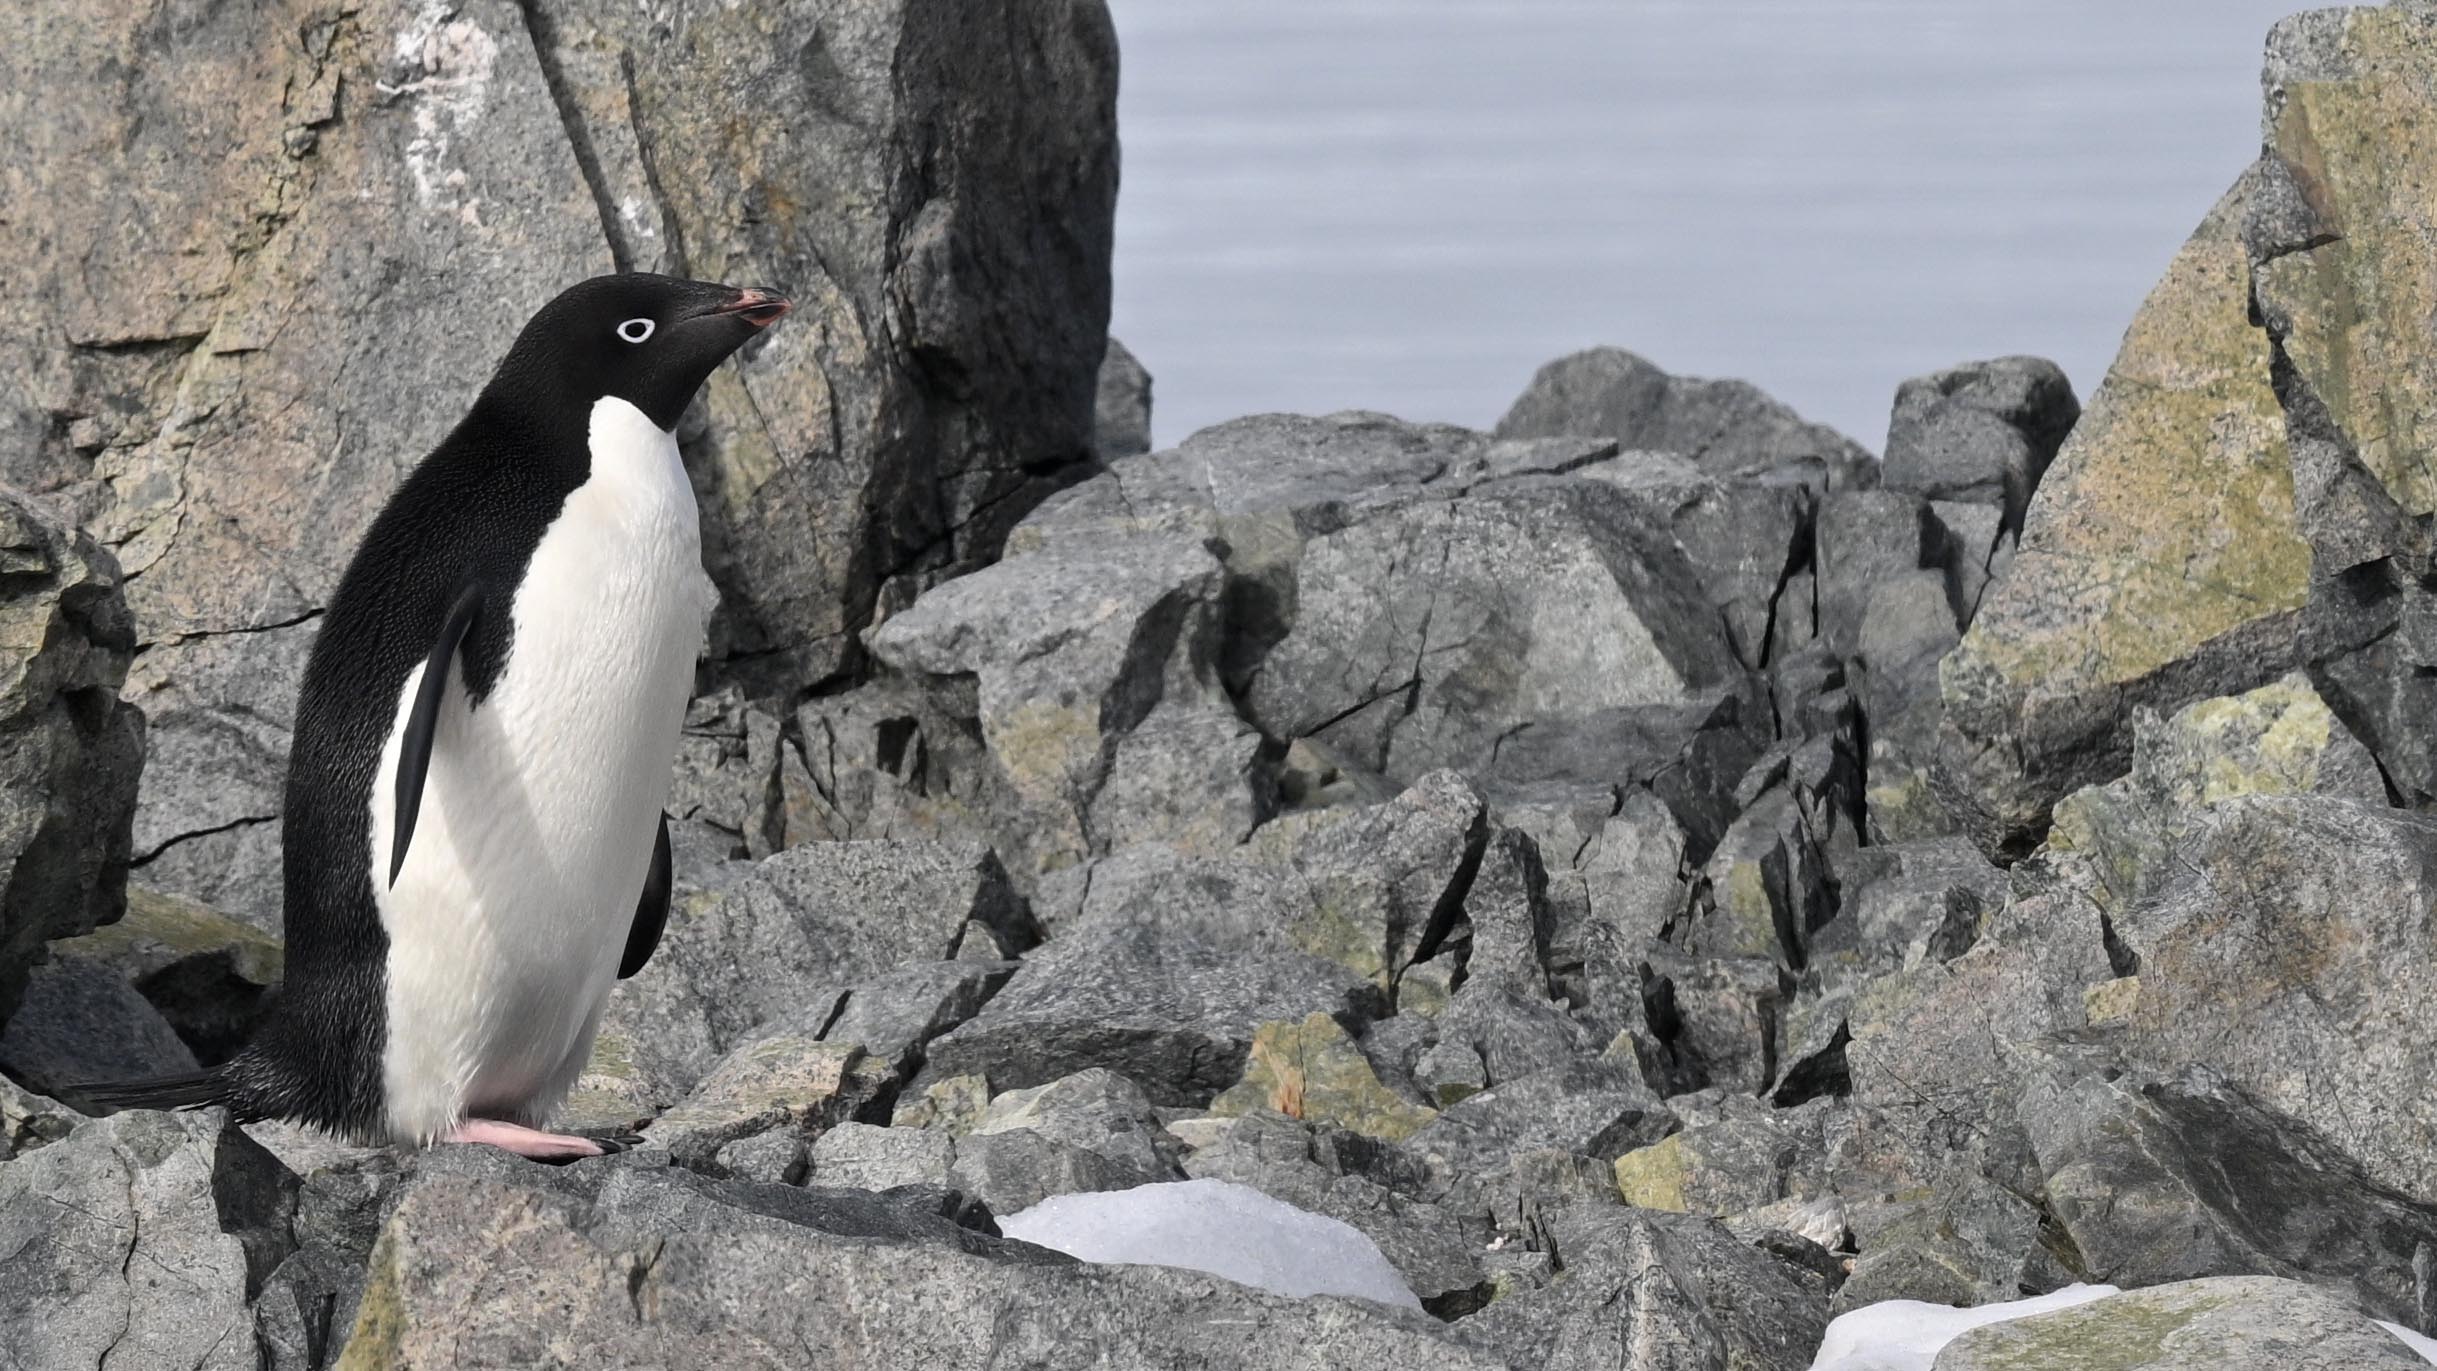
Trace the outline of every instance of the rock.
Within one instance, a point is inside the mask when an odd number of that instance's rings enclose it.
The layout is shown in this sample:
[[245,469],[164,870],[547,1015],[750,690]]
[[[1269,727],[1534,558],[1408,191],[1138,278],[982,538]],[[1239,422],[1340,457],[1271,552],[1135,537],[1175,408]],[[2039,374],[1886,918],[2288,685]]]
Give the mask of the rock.
[[2409,1371],[2427,1364],[2348,1302],[2298,1283],[2261,1277],[2231,1277],[2175,1283],[1972,1329],[1947,1344],[1934,1363],[1935,1371],[1990,1371],[2023,1366],[2104,1366],[2132,1371],[2298,1371]]
[[2130,746],[2123,726],[2135,705],[2161,708],[2263,684],[2296,665],[2294,629],[2307,597],[2312,554],[2297,525],[2286,422],[2270,380],[2269,340],[2251,321],[2251,274],[2240,228],[2260,185],[2257,173],[2244,176],[2183,247],[2130,326],[2120,353],[2029,506],[2020,545],[2005,576],[1989,588],[1960,646],[1940,670],[1944,706],[1937,783],[1983,846],[2020,848],[2043,824],[2056,799],[2121,771]]
[[727,838],[729,848],[757,860],[788,844],[783,811],[777,803],[782,746],[780,718],[747,702],[741,690],[731,686],[690,701],[678,748],[667,811],[672,819],[707,826]]
[[[0,565],[9,576],[0,611],[0,739],[0,911],[0,1024],[17,1004],[32,963],[45,942],[85,932],[119,914],[131,852],[130,820],[144,748],[144,717],[117,699],[136,642],[116,561],[94,541],[15,491],[0,486]],[[0,359],[22,346],[15,338],[52,336],[55,320],[37,332],[1,326]],[[10,426],[9,390],[0,389],[0,432]],[[0,321],[16,317],[7,306],[0,306]]]
[[[492,0],[449,11],[388,0],[336,18],[288,4],[182,29],[177,48],[199,65],[177,81],[107,77],[164,40],[136,13],[101,15],[11,64],[9,180],[45,206],[36,250],[8,278],[0,422],[14,477],[74,500],[131,573],[147,651],[135,699],[163,724],[140,821],[155,880],[246,917],[276,923],[278,792],[295,671],[342,560],[404,467],[445,433],[531,310],[569,281],[624,265],[792,286],[800,319],[710,386],[708,438],[688,437],[705,513],[707,558],[727,606],[715,633],[716,672],[809,682],[847,669],[884,579],[988,558],[1009,523],[1089,451],[1093,381],[1104,344],[1115,167],[1113,35],[1101,6],[1081,0],[981,36],[880,2],[814,17],[690,5],[644,17],[578,0],[525,7]],[[101,241],[175,269],[76,286],[71,244]],[[137,189],[87,171],[93,135],[138,161],[184,168]],[[746,90],[783,138],[747,140],[728,116]],[[651,167],[718,167],[716,174],[666,178]]]
[[21,1004],[0,1031],[0,1070],[39,1090],[55,1095],[75,1093],[71,1088],[195,1071],[197,1060],[165,1019],[112,967],[80,957],[56,955],[32,973]]
[[64,1105],[26,1090],[0,1077],[0,1162],[66,1138],[82,1117]]
[[1180,538],[1136,538],[1016,556],[936,588],[869,634],[871,651],[889,667],[936,683],[972,677],[970,712],[1007,800],[1007,812],[987,815],[998,849],[1029,878],[1133,841],[1166,840],[1222,849],[1240,842],[1263,817],[1262,798],[1251,777],[1258,737],[1238,719],[1215,676],[1223,568],[1198,541]]
[[2043,1174],[2046,1206],[2080,1254],[2090,1280],[2132,1288],[2207,1276],[2258,1275],[2296,1279],[2344,1291],[2384,1318],[2419,1327],[2432,1317],[2414,1270],[2417,1252],[2437,1249],[2437,1213],[2366,1179],[2358,1164],[2315,1131],[2267,1110],[2203,1066],[2166,1076],[2143,1074],[2036,1083],[2018,1109]]
[[2139,996],[2123,1045],[2132,1061],[2170,1070],[2186,1062],[2205,1062],[2267,1106],[2314,1126],[2358,1159],[2370,1179],[2424,1202],[2437,1198],[2437,1116],[2409,1082],[2427,1070],[2437,1043],[2427,1031],[2430,964],[2422,951],[2437,907],[2437,822],[2382,807],[2317,796],[2250,795],[2227,799],[2207,809],[2171,851],[2171,870],[2155,893],[2114,919],[2115,930],[2137,965]]
[[846,1120],[831,1127],[811,1144],[809,1181],[820,1186],[883,1190],[909,1185],[949,1185],[955,1142],[944,1132],[925,1128],[883,1127]]
[[816,843],[787,850],[737,873],[719,890],[675,902],[661,944],[644,970],[615,990],[603,1019],[603,1035],[621,1041],[640,1077],[658,1092],[682,1091],[754,1028],[807,1008],[805,1000],[826,986],[832,997],[903,963],[953,958],[971,920],[1020,939],[1027,920],[996,859],[986,849],[919,842]]
[[1499,438],[1595,435],[1613,438],[1625,447],[1676,453],[1718,474],[1790,468],[1825,486],[1865,485],[1874,466],[1868,453],[1848,438],[1808,421],[1747,383],[1676,377],[1622,348],[1594,348],[1544,365],[1496,427]]
[[884,1064],[866,1057],[859,1045],[820,1042],[785,1032],[756,1038],[739,1047],[709,1073],[689,1096],[650,1124],[647,1136],[683,1164],[700,1166],[729,1144],[778,1129],[812,1138],[831,1125],[849,1119],[877,1099],[891,1079]]
[[2005,528],[2019,531],[2030,496],[2082,412],[2065,373],[2046,359],[2016,356],[1966,364],[1902,382],[1896,394],[1881,472],[1881,485],[1932,500],[1964,501],[2000,507]]
[[205,1066],[220,1063],[248,1038],[284,969],[283,944],[253,926],[202,905],[137,885],[129,889],[124,917],[81,937],[54,944],[53,953],[102,963],[141,992]]
[[1704,867],[1706,900],[1698,887],[1682,946],[1696,956],[1716,958],[1776,958],[1790,967],[1803,966],[1809,935],[1833,913],[1832,877],[1808,816],[1791,787],[1776,786],[1759,796],[1731,825]]
[[768,1184],[803,1184],[809,1169],[809,1148],[803,1135],[789,1130],[775,1130],[747,1136],[721,1146],[712,1154],[711,1166],[705,1169],[731,1177]]
[[[1725,1096],[1736,1105],[1724,1118],[1694,1123],[1654,1144],[1617,1157],[1614,1166],[1617,1188],[1625,1203],[1636,1208],[1703,1214],[1723,1219],[1785,1200],[1806,1201],[1824,1196],[1829,1190],[1826,1146],[1822,1127],[1831,1105],[1819,1100],[1799,1109],[1777,1110],[1755,1105],[1745,1097]],[[1691,1097],[1677,1097],[1669,1106],[1683,1114]]]
[[1693,958],[1654,952],[1647,959],[1646,992],[1651,1002],[1647,1032],[1665,1049],[1661,1070],[1654,1076],[1670,1094],[1719,1085],[1756,1095],[1769,1085],[1777,1023],[1785,993],[1780,964],[1773,958]]
[[1242,1080],[1213,1099],[1209,1108],[1217,1115],[1232,1116],[1263,1110],[1340,1127],[1389,1142],[1403,1140],[1437,1116],[1434,1110],[1409,1102],[1383,1084],[1355,1042],[1327,1014],[1314,1014],[1298,1023],[1264,1023],[1254,1034]]
[[930,1044],[930,1068],[943,1075],[980,1074],[1004,1089],[1040,1084],[1092,1067],[1105,1067],[1140,1082],[1156,1103],[1199,1105],[1240,1078],[1253,1035],[1260,1024],[1324,1012],[1356,1025],[1375,1015],[1376,991],[1336,964],[1294,952],[1227,952],[1184,938],[1164,938],[1148,928],[1061,936],[1026,958],[1016,975],[976,1017]]
[[1548,803],[1618,807],[1638,791],[1660,799],[1684,831],[1687,858],[1704,861],[1741,810],[1735,789],[1771,741],[1769,713],[1734,688],[1697,692],[1686,703],[1599,710],[1580,719],[1526,722],[1500,739],[1483,781],[1497,803]]
[[1093,453],[1105,463],[1151,451],[1152,377],[1130,350],[1114,338],[1109,338],[1097,377],[1093,434]]
[[1286,1203],[1345,1222],[1371,1239],[1427,1308],[1445,1318],[1472,1312],[1486,1296],[1487,1279],[1476,1255],[1484,1245],[1479,1234],[1447,1210],[1395,1190],[1347,1166],[1338,1157],[1342,1138],[1325,1129],[1261,1110],[1234,1120],[1217,1142],[1197,1149],[1183,1161],[1184,1172],[1192,1178],[1225,1180],[1247,1185]]
[[1767,478],[1721,479],[1686,459],[1664,453],[1635,451],[1579,467],[1577,475],[1625,489],[1674,540],[1698,571],[1724,621],[1739,661],[1754,671],[1813,637],[1808,594],[1789,606],[1785,591],[1805,560],[1811,544],[1817,496],[1807,487]]
[[1531,1152],[1555,1151],[1608,1162],[1673,1130],[1675,1119],[1635,1071],[1598,1061],[1580,1061],[1551,1067],[1470,1096],[1448,1106],[1438,1118],[1406,1139],[1405,1148],[1449,1182],[1489,1175]]
[[1967,839],[1949,836],[1861,849],[1851,864],[1837,915],[1810,937],[1810,973],[1822,986],[1861,985],[1879,976],[1951,961],[1970,949],[1985,922],[2010,896],[2006,879]]
[[1737,677],[1740,669],[1696,571],[1663,528],[1621,490],[1582,480],[1543,480],[1485,487],[1458,501],[1405,504],[1309,542],[1295,566],[1293,626],[1251,680],[1247,702],[1265,734],[1282,739],[1318,736],[1362,766],[1404,782],[1441,766],[1491,766],[1505,735],[1526,723],[1555,724],[1633,706],[1676,706]]
[[983,1116],[990,1098],[989,1084],[983,1076],[969,1074],[929,1080],[918,1093],[900,1099],[892,1115],[891,1127],[935,1129],[959,1137]]
[[1481,795],[1455,773],[1428,773],[1387,803],[1286,817],[1263,827],[1248,846],[1247,855],[1292,869],[1301,879],[1307,903],[1288,914],[1288,941],[1301,950],[1336,961],[1390,990],[1424,946],[1442,933],[1454,902],[1465,897],[1466,871],[1479,861],[1486,836]]
[[[415,1368],[560,1360],[575,1364],[662,1367],[770,1359],[835,1366],[896,1364],[910,1353],[953,1366],[1082,1355],[1114,1365],[1176,1367],[1207,1371],[1389,1364],[1421,1371],[1474,1371],[1507,1364],[1426,1318],[1354,1300],[1286,1300],[1209,1276],[1164,1268],[1091,1266],[956,1226],[952,1221],[882,1196],[724,1184],[690,1191],[668,1172],[617,1173],[593,1201],[551,1192],[529,1178],[432,1177],[408,1191],[388,1224],[343,1366]],[[487,1254],[480,1268],[461,1263],[467,1249]]]
[[[890,1068],[900,1079],[910,1078],[921,1065],[924,1047],[934,1038],[970,1018],[1014,971],[1014,962],[961,960],[950,962],[909,963],[843,989],[833,1012],[824,1012],[821,1022],[796,1021],[824,1042],[862,1046],[868,1056]],[[816,1006],[828,997],[818,990],[808,998]]]
[[1017,1213],[1056,1195],[1122,1190],[1176,1176],[1172,1168],[1144,1171],[1100,1153],[1027,1129],[957,1139],[949,1180],[958,1192],[973,1197],[994,1213]]
[[1633,1210],[1575,1208],[1551,1216],[1547,1234],[1566,1276],[1545,1288],[1509,1294],[1458,1326],[1464,1335],[1501,1352],[1515,1365],[1574,1371],[1621,1366],[1724,1366],[1805,1371],[1826,1329],[1825,1299],[1782,1260],[1745,1244],[1706,1219]]
[[1034,1088],[1007,1091],[992,1100],[978,1121],[962,1135],[966,1140],[1025,1129],[1053,1140],[1099,1154],[1150,1179],[1173,1178],[1176,1143],[1164,1131],[1148,1097],[1136,1083],[1112,1071],[1092,1068]]
[[1505,801],[1493,810],[1496,821],[1530,836],[1543,863],[1549,920],[1546,959],[1550,983],[1569,1001],[1591,1006],[1609,1037],[1639,1016],[1641,984],[1636,965],[1644,949],[1685,914],[1689,893],[1682,876],[1686,842],[1682,827],[1659,799],[1645,791],[1628,791],[1612,801],[1575,804],[1562,799]]
[[18,1342],[11,1354],[29,1368],[93,1367],[112,1357],[132,1364],[251,1369],[258,1363],[248,1302],[297,1243],[289,1227],[297,1206],[297,1178],[214,1111],[178,1114],[138,1111],[85,1123],[66,1139],[0,1166],[0,1283],[0,1315],[11,1329],[43,1331],[40,1339]]
[[1859,1254],[1832,1299],[1831,1312],[1839,1314],[1888,1300],[1909,1299],[1935,1304],[1972,1306],[2058,1288],[2073,1279],[2044,1248],[2040,1212],[2019,1195],[1972,1169],[1973,1162],[1947,1160],[1937,1163],[1931,1180],[1889,1193],[1863,1194],[1850,1174],[1836,1178],[1845,1195],[1846,1219]]

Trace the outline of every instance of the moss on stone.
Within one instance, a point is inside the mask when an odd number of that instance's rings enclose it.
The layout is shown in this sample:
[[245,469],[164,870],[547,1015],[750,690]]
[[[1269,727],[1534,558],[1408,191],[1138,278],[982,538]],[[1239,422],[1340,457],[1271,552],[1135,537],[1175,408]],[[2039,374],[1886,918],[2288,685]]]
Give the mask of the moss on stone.
[[1266,1109],[1314,1122],[1324,1122],[1385,1141],[1401,1141],[1438,1116],[1434,1110],[1405,1100],[1381,1082],[1353,1040],[1327,1013],[1316,1013],[1303,1020],[1266,1023],[1257,1028],[1241,1080],[1212,1101],[1211,1114],[1232,1117]]
[[1618,1191],[1627,1204],[1641,1208],[1685,1212],[1689,1210],[1686,1192],[1690,1163],[1686,1153],[1684,1135],[1679,1133],[1649,1146],[1623,1154],[1613,1163]]

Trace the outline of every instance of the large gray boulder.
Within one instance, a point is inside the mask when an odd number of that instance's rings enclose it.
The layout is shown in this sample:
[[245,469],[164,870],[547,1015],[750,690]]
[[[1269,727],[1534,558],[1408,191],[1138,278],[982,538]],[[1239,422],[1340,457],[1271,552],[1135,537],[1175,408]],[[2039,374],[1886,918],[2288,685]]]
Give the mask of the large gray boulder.
[[[1199,1371],[1396,1365],[1422,1371],[1489,1371],[1509,1364],[1423,1316],[1347,1299],[1286,1300],[1201,1274],[1165,1268],[1091,1266],[969,1229],[900,1201],[853,1192],[695,1182],[670,1172],[618,1171],[591,1197],[552,1188],[526,1171],[509,1176],[432,1176],[408,1189],[385,1230],[342,1366],[411,1368],[547,1362],[644,1368],[773,1362],[841,1367],[897,1366],[911,1360],[957,1371],[1070,1359]],[[479,1265],[461,1260],[469,1249],[486,1254]]]
[[1965,364],[1903,382],[1895,398],[1881,472],[1882,485],[1933,500],[1961,501],[2000,507],[2004,526],[2018,531],[2033,490],[2080,416],[2081,407],[2062,369],[2042,358],[2016,356]]
[[825,0],[740,8],[699,0],[642,10],[596,0],[376,1],[342,11],[282,0],[160,22],[152,6],[119,2],[45,17],[0,59],[1,166],[22,244],[0,275],[0,479],[57,496],[125,566],[145,651],[129,692],[158,726],[137,832],[155,882],[271,924],[277,920],[279,787],[298,670],[342,561],[401,474],[459,419],[518,326],[564,284],[615,268],[658,269],[789,289],[798,317],[714,382],[685,446],[704,511],[707,563],[723,594],[713,668],[775,695],[851,669],[883,584],[986,560],[1011,522],[1088,457],[1106,320],[1116,156],[1114,35],[1100,0],[1063,0],[1010,13],[882,0]]
[[137,778],[144,751],[144,719],[117,699],[135,643],[117,563],[88,538],[18,492],[0,490],[0,707],[0,1022],[18,1001],[31,962],[45,941],[79,934],[119,916],[123,906]]
[[1502,438],[1592,435],[1612,438],[1626,447],[1676,453],[1718,474],[1789,467],[1813,482],[1832,487],[1872,483],[1876,468],[1867,451],[1847,437],[1809,421],[1746,382],[1677,377],[1623,348],[1601,347],[1570,355],[1543,366],[1496,427]]
[[237,1371],[258,1366],[250,1303],[266,1278],[297,1245],[291,1229],[299,1183],[294,1175],[215,1111],[189,1114],[129,1113],[85,1124],[68,1138],[0,1166],[0,1322],[17,1333],[9,1354],[13,1365],[39,1371],[118,1364]]

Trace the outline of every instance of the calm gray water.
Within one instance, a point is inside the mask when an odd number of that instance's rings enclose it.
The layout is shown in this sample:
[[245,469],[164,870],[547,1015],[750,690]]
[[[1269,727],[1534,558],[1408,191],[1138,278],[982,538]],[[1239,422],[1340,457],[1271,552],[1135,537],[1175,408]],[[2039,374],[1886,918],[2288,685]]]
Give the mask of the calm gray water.
[[1492,423],[1542,361],[1591,343],[1619,343],[1683,374],[1743,376],[1877,449],[1897,381],[1960,360],[2020,351],[2055,357],[2086,395],[2104,371],[2131,313],[2182,239],[2258,148],[2258,59],[2266,31],[2290,0],[1262,0],[1113,0],[1124,53],[1115,326],[1154,373],[1158,441],[1248,411],[1368,408],[1477,425]]

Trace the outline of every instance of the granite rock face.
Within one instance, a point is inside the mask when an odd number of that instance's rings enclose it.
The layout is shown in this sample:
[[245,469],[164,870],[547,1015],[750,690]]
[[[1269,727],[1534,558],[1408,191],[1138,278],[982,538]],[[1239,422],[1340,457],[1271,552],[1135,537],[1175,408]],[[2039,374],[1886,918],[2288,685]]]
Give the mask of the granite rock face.
[[[46,15],[0,70],[12,142],[0,167],[25,245],[0,288],[0,478],[70,509],[125,568],[143,659],[128,692],[156,725],[135,840],[155,883],[276,927],[279,789],[292,702],[312,623],[355,541],[401,474],[461,416],[523,320],[566,283],[616,268],[786,287],[798,304],[788,326],[716,378],[685,441],[704,514],[707,562],[727,605],[714,630],[714,671],[783,695],[851,670],[885,585],[987,560],[1013,520],[1088,458],[1106,317],[1115,162],[1113,33],[1098,0],[995,12],[878,0],[737,9],[707,2],[641,11],[583,0],[379,3],[336,10],[297,1],[162,20],[141,3]],[[84,270],[94,244],[155,270]]]
[[0,685],[0,1022],[4,1022],[24,988],[29,965],[46,940],[77,935],[118,916],[123,908],[138,774],[144,760],[145,718],[118,698],[136,642],[116,561],[90,539],[17,491],[0,489],[0,666],[6,678]]

